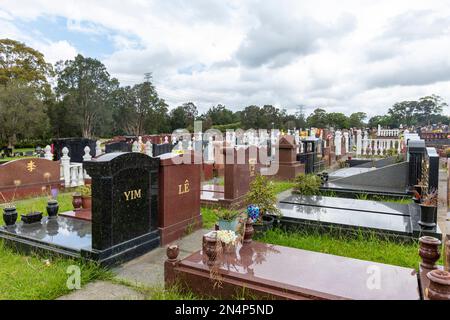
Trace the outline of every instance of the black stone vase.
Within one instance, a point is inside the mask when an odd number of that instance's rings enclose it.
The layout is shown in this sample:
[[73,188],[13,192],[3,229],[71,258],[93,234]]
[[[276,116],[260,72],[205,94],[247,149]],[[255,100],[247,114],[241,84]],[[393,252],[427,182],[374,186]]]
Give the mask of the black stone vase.
[[3,219],[6,226],[11,226],[15,224],[17,220],[18,216],[18,214],[16,210],[16,207],[7,207],[3,209]]
[[419,225],[420,225],[425,228],[433,228],[436,226],[437,218],[437,207],[435,206],[430,206],[422,204],[420,204],[421,211]]
[[255,223],[253,224],[253,228],[255,232],[255,234],[259,234],[267,231],[268,230],[272,229],[274,224],[275,219],[273,216],[269,215],[263,215],[262,217],[262,221],[257,223]]
[[59,205],[57,201],[55,200],[49,200],[47,204],[46,209],[48,216],[52,218],[52,217],[56,217],[58,213],[59,207]]

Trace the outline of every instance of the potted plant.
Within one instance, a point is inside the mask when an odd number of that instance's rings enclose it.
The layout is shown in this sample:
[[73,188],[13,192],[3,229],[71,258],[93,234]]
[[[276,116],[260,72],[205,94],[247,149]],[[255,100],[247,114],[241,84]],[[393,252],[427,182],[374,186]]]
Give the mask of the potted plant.
[[437,216],[437,190],[432,190],[427,192],[422,195],[422,203],[420,203],[421,211],[419,224],[426,228],[432,228],[436,226]]
[[237,211],[225,209],[215,209],[215,214],[218,219],[218,222],[219,230],[228,230],[235,231],[237,226],[238,221],[237,218],[239,214],[239,212]]
[[91,209],[92,205],[92,199],[91,186],[89,185],[83,185],[85,186],[80,186],[77,190],[81,196],[82,204],[82,208],[85,209]]
[[258,220],[253,223],[253,227],[256,232],[263,232],[272,228],[276,217],[281,215],[281,211],[277,208],[277,196],[275,186],[268,178],[261,175],[257,175],[250,185],[250,189],[246,196],[246,200],[247,204],[257,206],[259,209],[259,215]]

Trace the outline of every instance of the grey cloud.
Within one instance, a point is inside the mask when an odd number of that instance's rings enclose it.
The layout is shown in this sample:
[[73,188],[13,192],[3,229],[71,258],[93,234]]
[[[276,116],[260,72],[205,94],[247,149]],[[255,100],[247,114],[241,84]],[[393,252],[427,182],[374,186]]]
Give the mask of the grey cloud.
[[382,36],[385,38],[395,38],[405,42],[407,41],[425,39],[443,35],[448,35],[450,32],[450,16],[436,16],[439,14],[430,10],[422,10],[420,11],[410,11],[392,18],[385,31]]
[[262,65],[266,65],[270,67],[280,67],[288,64],[298,57],[310,54],[318,50],[319,46],[319,40],[325,40],[340,37],[352,31],[356,25],[356,21],[355,17],[349,14],[341,15],[335,23],[328,25],[323,24],[310,17],[304,17],[300,19],[292,19],[287,16],[277,16],[276,12],[269,16],[265,13],[260,16],[260,24],[256,27],[250,30],[245,39],[236,53],[236,58],[243,64],[250,67],[257,67]]
[[450,63],[440,63],[438,60],[437,63],[431,64],[418,64],[404,65],[401,69],[389,70],[383,70],[383,72],[369,75],[366,81],[367,85],[372,88],[377,87],[383,88],[393,86],[403,86],[426,85],[444,81],[450,81]]

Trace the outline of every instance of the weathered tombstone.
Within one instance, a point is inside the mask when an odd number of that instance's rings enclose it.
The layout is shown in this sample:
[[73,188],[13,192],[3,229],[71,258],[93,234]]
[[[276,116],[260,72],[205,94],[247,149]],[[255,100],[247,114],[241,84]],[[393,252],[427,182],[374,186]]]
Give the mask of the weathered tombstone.
[[132,258],[144,253],[158,246],[160,242],[160,235],[157,220],[158,215],[159,169],[159,160],[140,153],[109,153],[101,156],[94,160],[87,161],[83,164],[87,172],[92,179],[92,252],[87,253],[95,256],[94,259],[106,264]]

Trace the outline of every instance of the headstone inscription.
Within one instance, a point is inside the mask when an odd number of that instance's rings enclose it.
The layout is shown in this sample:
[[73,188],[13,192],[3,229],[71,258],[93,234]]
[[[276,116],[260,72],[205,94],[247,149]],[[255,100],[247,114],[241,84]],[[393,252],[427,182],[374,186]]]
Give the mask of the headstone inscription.
[[159,160],[140,153],[111,153],[100,156],[96,159],[84,162],[84,167],[92,180],[92,255],[97,256],[93,258],[107,265],[109,261],[128,260],[159,246],[160,238],[157,219],[158,215],[159,169]]

